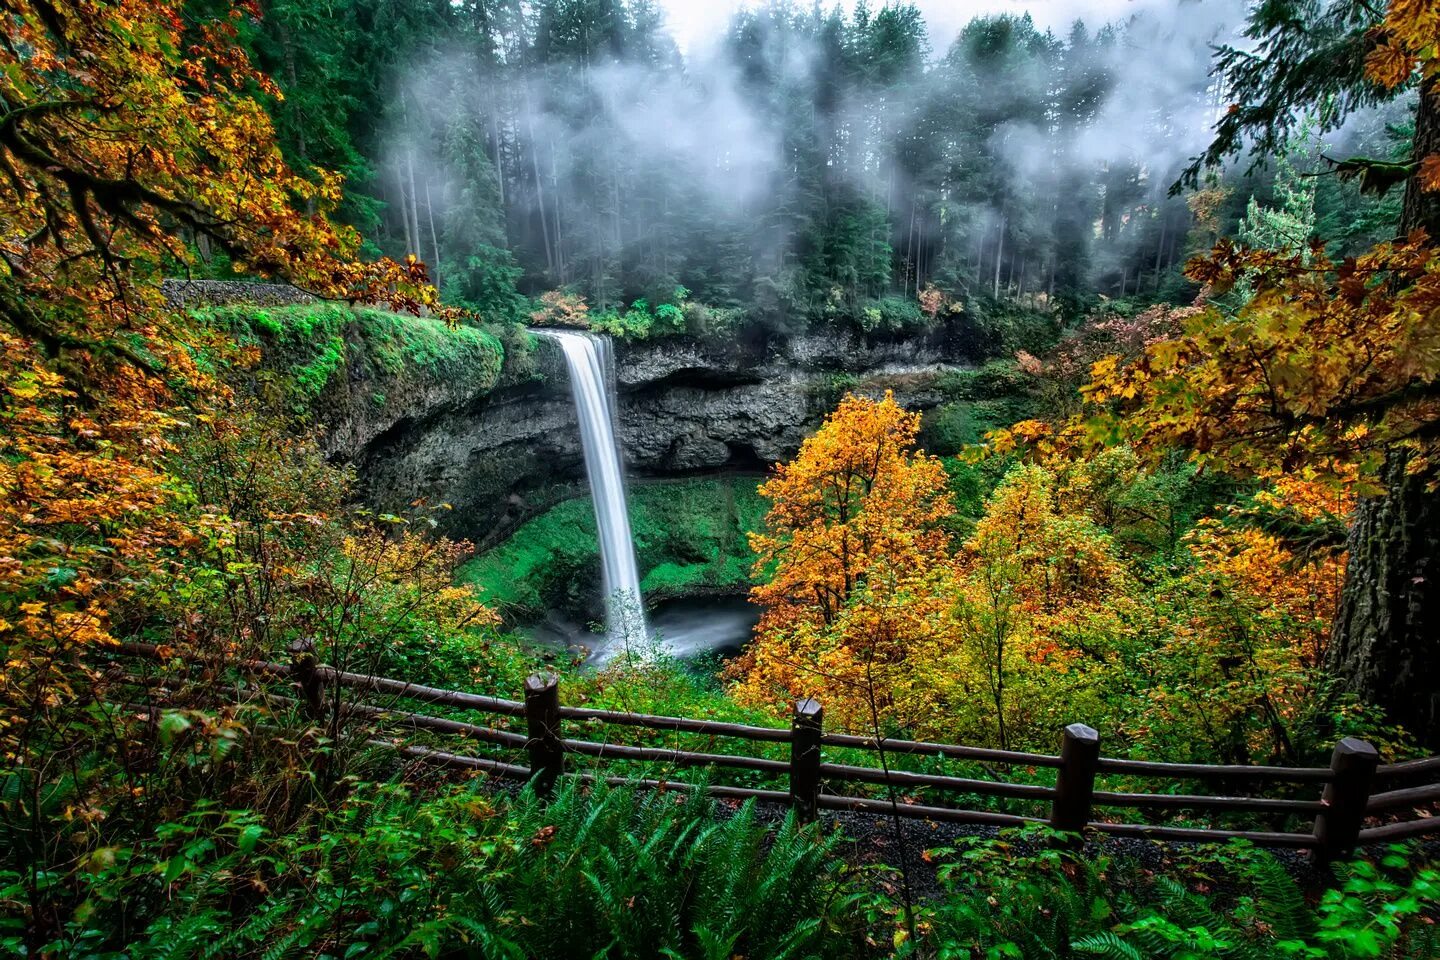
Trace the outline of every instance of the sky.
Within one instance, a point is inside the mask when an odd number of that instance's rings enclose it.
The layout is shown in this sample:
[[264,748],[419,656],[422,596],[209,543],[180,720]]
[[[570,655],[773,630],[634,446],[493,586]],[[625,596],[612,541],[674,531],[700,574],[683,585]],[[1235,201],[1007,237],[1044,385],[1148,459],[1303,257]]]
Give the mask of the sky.
[[[1177,0],[914,0],[932,29],[932,44],[937,53],[943,52],[963,25],[975,16],[993,13],[1022,13],[1028,11],[1040,26],[1064,30],[1078,17],[1093,25],[1121,19],[1141,10],[1173,7]],[[672,33],[684,51],[702,50],[722,32],[734,11],[746,5],[745,0],[660,0],[666,10]],[[872,0],[872,9],[882,5]],[[831,0],[825,0],[823,6],[829,8]]]

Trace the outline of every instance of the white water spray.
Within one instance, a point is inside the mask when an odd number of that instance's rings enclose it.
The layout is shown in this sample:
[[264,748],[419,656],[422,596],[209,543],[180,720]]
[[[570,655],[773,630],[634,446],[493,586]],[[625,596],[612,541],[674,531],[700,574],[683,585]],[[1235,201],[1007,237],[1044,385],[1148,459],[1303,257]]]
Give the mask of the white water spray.
[[536,333],[556,341],[564,353],[580,428],[583,454],[598,528],[598,542],[606,601],[607,629],[611,641],[644,641],[648,634],[629,519],[620,452],[616,429],[613,366],[610,341],[587,333],[537,329]]

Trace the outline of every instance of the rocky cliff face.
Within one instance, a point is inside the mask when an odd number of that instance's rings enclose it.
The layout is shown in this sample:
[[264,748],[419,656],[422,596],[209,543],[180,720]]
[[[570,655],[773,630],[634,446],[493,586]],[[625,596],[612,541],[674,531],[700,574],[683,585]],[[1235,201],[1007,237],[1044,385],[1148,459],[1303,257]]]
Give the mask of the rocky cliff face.
[[[790,457],[846,390],[878,395],[890,388],[907,408],[924,409],[940,403],[937,375],[969,361],[962,350],[944,340],[874,343],[838,336],[804,336],[778,343],[743,346],[682,340],[616,345],[620,433],[629,469],[636,475],[656,477],[731,470],[754,471]],[[495,542],[532,513],[583,489],[584,465],[568,380],[558,349],[543,339],[536,347],[534,377],[460,399],[450,390],[434,392],[435,405],[402,404],[405,415],[392,420],[381,415],[362,425],[348,421],[331,435],[331,450],[355,462],[367,496],[378,508],[395,509],[420,497],[452,505],[446,532],[485,544]]]
[[[225,281],[165,281],[164,294],[175,309],[234,307],[247,337],[262,331],[269,362],[324,383],[308,401],[324,430],[321,447],[330,458],[355,465],[365,498],[378,509],[399,513],[415,500],[451,504],[445,532],[488,546],[540,510],[584,491],[584,463],[567,374],[558,346],[540,338],[530,352],[466,327],[456,331],[434,321],[405,320],[377,311],[345,311],[319,304],[290,286]],[[619,429],[630,473],[642,477],[670,477],[731,471],[756,472],[790,457],[847,390],[878,396],[889,388],[910,409],[927,409],[943,401],[936,380],[945,370],[970,365],[984,348],[959,326],[904,340],[870,340],[848,333],[816,334],[765,342],[722,342],[678,338],[615,345]],[[287,309],[314,309],[287,321]]]

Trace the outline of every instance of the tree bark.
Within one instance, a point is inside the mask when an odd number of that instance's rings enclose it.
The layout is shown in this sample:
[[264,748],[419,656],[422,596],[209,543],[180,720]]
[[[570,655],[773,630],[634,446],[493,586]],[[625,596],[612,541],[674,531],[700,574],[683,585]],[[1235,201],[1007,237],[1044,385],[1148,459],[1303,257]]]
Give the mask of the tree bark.
[[525,88],[525,97],[524,106],[529,136],[528,148],[530,153],[532,165],[536,198],[547,264],[547,271],[552,282],[559,284],[555,253],[552,244],[548,216],[545,204],[545,195],[538,151],[539,143],[535,133],[534,118],[534,111],[527,82]]
[[1165,247],[1167,222],[1163,197],[1159,206],[1159,221],[1160,233],[1155,254],[1154,279],[1154,291],[1158,294],[1161,276],[1162,256]]
[[409,205],[407,214],[410,220],[410,232],[413,239],[413,246],[406,252],[414,254],[418,258],[423,258],[423,243],[421,237],[418,215],[418,199],[414,168],[414,149],[407,152],[407,171],[409,194]]
[[441,285],[441,256],[434,216],[430,183],[428,175],[425,182],[425,192],[427,204],[427,215],[434,259],[430,266],[430,275],[432,284],[439,289]]
[[1349,559],[1341,602],[1328,657],[1330,667],[1344,689],[1383,709],[1389,721],[1400,725],[1431,747],[1440,747],[1440,686],[1431,670],[1440,651],[1440,521],[1440,498],[1427,489],[1428,475],[1406,473],[1409,456],[1404,450],[1391,451],[1384,468],[1385,494],[1360,503],[1349,537]]
[[998,300],[999,296],[1003,252],[1006,224],[1006,217],[1002,214],[999,224],[996,253],[996,258],[993,289],[993,297]]
[[409,214],[409,204],[406,191],[403,171],[396,167],[396,183],[399,190],[400,208],[405,238],[405,249],[407,254],[415,250],[415,239]]
[[[1417,108],[1413,159],[1417,162],[1430,155],[1440,153],[1440,76],[1428,78],[1423,86]],[[1432,242],[1440,242],[1440,191],[1421,191],[1417,176],[1412,178],[1406,183],[1401,225],[1402,235],[1419,228],[1426,230]]]
[[[1383,470],[1384,494],[1360,502],[1348,539],[1349,559],[1338,613],[1326,665],[1343,689],[1384,710],[1388,721],[1402,726],[1430,748],[1440,748],[1440,684],[1430,672],[1440,654],[1440,497],[1428,487],[1437,479],[1433,468],[1413,473],[1408,470],[1411,452],[1399,448],[1389,451]],[[1417,108],[1415,159],[1440,152],[1440,80],[1430,79],[1423,90]],[[1414,177],[1407,185],[1401,224],[1402,234],[1424,228],[1432,239],[1440,238],[1440,194],[1422,194]]]

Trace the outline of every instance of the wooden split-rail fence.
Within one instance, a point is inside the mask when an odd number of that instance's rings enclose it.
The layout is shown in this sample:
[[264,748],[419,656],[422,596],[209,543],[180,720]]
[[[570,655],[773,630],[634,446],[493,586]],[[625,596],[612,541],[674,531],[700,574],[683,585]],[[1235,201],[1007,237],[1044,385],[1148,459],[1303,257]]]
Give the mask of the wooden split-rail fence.
[[[567,756],[747,771],[789,781],[787,791],[707,783],[711,796],[792,805],[802,819],[814,819],[822,809],[1001,827],[1047,824],[1053,829],[1173,841],[1210,842],[1243,839],[1262,847],[1307,849],[1324,862],[1343,856],[1357,847],[1440,833],[1440,756],[1383,765],[1373,745],[1351,737],[1336,743],[1328,768],[1168,763],[1104,757],[1099,732],[1079,722],[1063,729],[1059,755],[852,735],[824,730],[822,702],[812,697],[796,702],[789,729],[561,705],[558,680],[552,675],[530,676],[521,701],[441,689],[318,664],[310,647],[302,643],[292,647],[292,662],[241,661],[222,665],[247,673],[288,680],[299,693],[298,704],[317,720],[337,713],[463,737],[526,753],[528,766],[411,744],[396,747],[403,755],[429,763],[532,782],[544,794],[564,775],[675,790],[694,789],[686,783],[567,772]],[[566,723],[621,725],[659,732],[729,738],[749,743],[789,745],[789,760],[750,755],[693,751],[566,738]],[[929,790],[1049,803],[1046,817],[837,794],[827,788],[840,782],[879,785],[902,791]],[[1278,820],[1301,818],[1309,830],[1285,832],[1097,820],[1097,808],[1133,809],[1158,817],[1177,810],[1253,814]],[[892,769],[893,758],[926,756],[1015,768],[1054,768],[1054,785],[986,780]],[[342,688],[524,721],[526,733],[341,699]],[[1096,789],[1102,776],[1219,785],[1227,794],[1124,792]],[[838,764],[826,761],[826,747],[878,754],[880,766]],[[127,642],[118,652],[154,660],[173,659],[154,646]],[[1312,794],[1310,798],[1263,796],[1265,788],[1280,786]],[[153,689],[164,684],[163,678],[127,678]],[[189,666],[220,666],[188,660]]]

